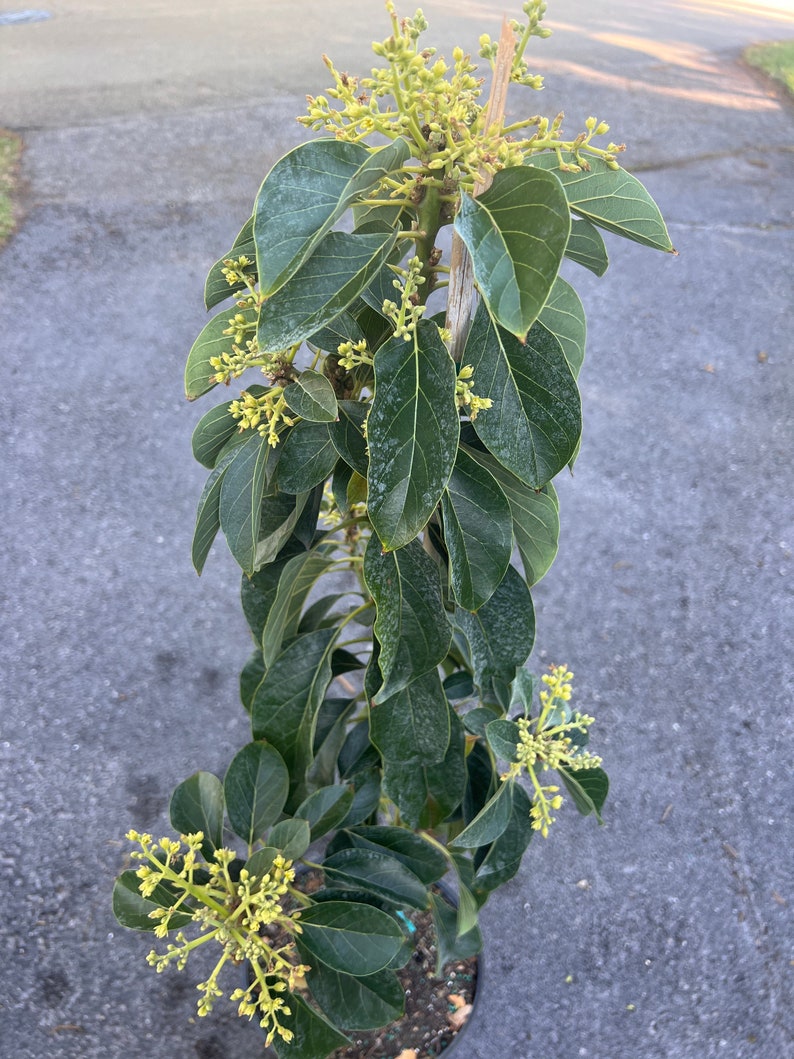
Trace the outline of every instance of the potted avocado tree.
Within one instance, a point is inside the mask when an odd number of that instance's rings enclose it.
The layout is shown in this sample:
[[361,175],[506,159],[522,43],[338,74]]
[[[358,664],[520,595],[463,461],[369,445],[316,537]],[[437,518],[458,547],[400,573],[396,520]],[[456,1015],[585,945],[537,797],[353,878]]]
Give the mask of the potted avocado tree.
[[[389,0],[390,36],[372,47],[381,66],[359,79],[328,65],[333,85],[324,96],[310,97],[302,124],[319,134],[279,159],[263,181],[250,219],[206,278],[206,308],[220,306],[189,352],[185,381],[191,401],[248,373],[244,391],[207,411],[193,433],[193,453],[210,472],[198,508],[192,558],[199,574],[219,530],[242,569],[242,605],[256,645],[239,682],[252,734],[222,778],[200,771],[177,785],[169,809],[177,838],[130,833],[139,865],[122,873],[113,892],[118,921],[166,942],[148,956],[157,970],[184,966],[197,946],[219,942],[217,966],[199,986],[199,1015],[221,995],[226,964],[246,964],[247,978],[231,975],[228,989],[241,1014],[258,1020],[279,1057],[323,1059],[347,1042],[347,1033],[399,1020],[404,1004],[397,972],[411,953],[411,911],[433,915],[440,965],[479,951],[478,911],[493,891],[516,873],[533,835],[547,836],[563,799],[599,819],[609,781],[587,744],[593,719],[574,705],[568,666],[554,666],[538,680],[525,668],[536,630],[531,591],[556,556],[559,520],[553,478],[574,463],[580,443],[581,412],[577,378],[585,351],[585,316],[580,299],[559,270],[566,258],[601,276],[609,264],[600,229],[672,253],[664,221],[644,186],[620,167],[607,126],[590,117],[572,139],[562,133],[562,117],[505,118],[507,86],[542,87],[523,57],[531,37],[544,37],[542,0],[526,0],[523,21],[506,24],[498,43],[483,35],[480,54],[493,67],[488,101],[471,58],[456,48],[448,64],[422,43],[424,16],[400,19]],[[454,882],[455,908],[435,888],[443,878]],[[312,888],[295,873],[302,862],[314,871]],[[445,227],[453,236],[451,253],[442,252]]]

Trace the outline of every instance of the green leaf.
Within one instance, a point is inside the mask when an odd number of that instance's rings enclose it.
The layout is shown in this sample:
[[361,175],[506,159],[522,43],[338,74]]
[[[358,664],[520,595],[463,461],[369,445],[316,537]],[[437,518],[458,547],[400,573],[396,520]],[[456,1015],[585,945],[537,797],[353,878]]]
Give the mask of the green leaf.
[[[135,869],[126,870],[115,880],[112,900],[113,912],[118,922],[126,928],[143,931],[153,931],[160,921],[149,917],[149,913],[159,908],[170,908],[181,894],[160,883],[149,897],[145,898],[140,894],[139,887],[140,882]],[[191,912],[175,912],[170,919],[170,926],[175,929],[181,928],[192,921]]]
[[223,333],[230,327],[230,321],[239,313],[249,321],[254,321],[254,310],[227,309],[212,318],[204,327],[195,341],[189,353],[185,369],[185,394],[189,400],[194,400],[215,387],[214,377],[216,370],[210,363],[210,358],[219,356],[224,352],[231,352],[234,336]]
[[348,734],[339,754],[338,761],[340,776],[344,779],[348,779],[379,764],[380,759],[377,750],[370,742],[368,720],[364,720],[353,725]]
[[436,930],[438,953],[436,969],[436,976],[441,977],[443,968],[448,962],[464,960],[479,953],[482,948],[482,938],[478,925],[473,927],[463,935],[458,935],[458,912],[442,895],[430,894],[431,899],[434,925]]
[[506,576],[489,601],[475,615],[460,609],[456,611],[455,619],[466,637],[470,647],[476,682],[482,690],[492,678],[509,683],[514,679],[516,669],[524,664],[533,647],[535,623],[531,596],[524,581],[512,565]]
[[295,816],[305,818],[309,823],[312,842],[336,828],[348,813],[353,800],[353,792],[349,787],[341,785],[333,785],[323,787],[309,795],[295,811]]
[[513,801],[511,817],[506,829],[493,843],[478,867],[474,877],[475,895],[482,901],[490,893],[514,876],[520,867],[522,858],[534,834],[530,818],[531,801],[523,788],[516,784],[513,789]]
[[239,429],[239,422],[233,418],[229,412],[231,401],[213,408],[202,417],[193,431],[192,440],[192,449],[195,459],[209,470],[214,467],[219,455],[229,441]]
[[310,591],[318,579],[332,563],[331,547],[321,545],[317,549],[296,555],[284,565],[278,583],[278,587],[266,619],[261,636],[265,668],[271,665],[281,650],[283,642],[297,636],[301,613]]
[[417,679],[394,695],[378,703],[373,701],[369,711],[370,738],[385,760],[405,764],[434,764],[443,760],[449,743],[450,729],[448,702],[443,690],[438,673],[434,670]]
[[285,805],[289,788],[289,777],[283,759],[274,747],[258,742],[252,742],[243,747],[231,761],[224,779],[224,791],[230,826],[249,846],[262,839],[267,829],[278,819]]
[[266,439],[255,433],[237,451],[222,479],[219,506],[220,523],[232,554],[245,573],[252,574],[257,567],[257,547],[261,522],[262,502],[266,486],[266,470],[270,447]]
[[293,533],[297,535],[302,514],[308,506],[311,493],[301,493],[296,496],[286,493],[278,492],[264,497],[262,503],[260,531],[255,553],[255,570],[273,562],[285,548]]
[[589,158],[590,171],[566,172],[559,169],[556,154],[542,154],[532,157],[531,166],[552,171],[563,185],[571,210],[603,229],[641,244],[667,252],[675,252],[665,224],[658,207],[641,182],[623,169],[613,170],[599,158]]
[[359,1031],[379,1028],[403,1016],[405,996],[399,980],[393,971],[385,970],[361,978],[339,973],[321,963],[316,963],[306,977],[308,986],[318,1004],[333,1022],[345,1028]]
[[509,502],[512,519],[512,527],[515,543],[522,561],[527,582],[530,587],[540,581],[552,564],[557,554],[559,535],[559,513],[556,492],[549,482],[541,492],[527,485],[505,468],[489,453],[466,447],[465,451],[492,474]]
[[339,405],[339,421],[329,426],[330,437],[340,457],[357,473],[366,477],[369,463],[366,442],[364,438],[362,428],[370,406],[362,402],[352,401],[341,401]]
[[298,422],[282,444],[282,449],[277,472],[278,488],[284,492],[295,494],[308,491],[328,478],[337,462],[337,453],[330,439],[327,423]]
[[462,724],[454,712],[450,711],[451,732],[449,745],[444,760],[439,764],[427,766],[405,765],[384,761],[383,791],[398,807],[406,825],[415,829],[421,826],[434,827],[446,818],[461,803],[466,787],[465,736]]
[[303,419],[317,423],[325,423],[334,422],[338,416],[337,400],[332,386],[325,376],[314,370],[307,369],[291,384],[284,391],[284,399],[289,408]]
[[498,759],[511,764],[517,760],[517,748],[520,744],[520,729],[515,722],[504,719],[497,719],[490,722],[486,728],[486,738],[491,748]]
[[303,555],[306,550],[293,540],[281,552],[276,560],[263,566],[250,578],[243,574],[241,580],[241,602],[243,611],[255,641],[261,645],[264,627],[277,593],[280,577],[287,562],[296,554]]
[[381,797],[381,775],[378,767],[365,772],[359,772],[353,777],[354,793],[353,802],[347,815],[341,822],[339,826],[343,828],[355,826],[372,817],[377,811],[380,805]]
[[307,339],[309,345],[336,355],[340,344],[347,342],[357,343],[365,338],[364,333],[357,321],[349,312],[345,311],[339,314],[324,327]]
[[273,827],[268,838],[269,844],[281,850],[285,859],[295,860],[303,856],[310,844],[311,840],[309,822],[304,819],[295,818],[282,820]]
[[561,346],[552,333],[539,322],[534,325],[524,345],[493,323],[484,304],[480,303],[467,340],[463,360],[474,368],[474,382],[477,394],[493,401],[492,407],[480,411],[473,425],[477,435],[498,460],[528,485],[539,489],[566,465],[575,451],[581,431],[581,410],[579,392]]
[[393,248],[396,232],[365,234],[330,232],[325,236],[310,256],[284,286],[267,300],[260,311],[257,336],[261,353],[278,352],[307,339],[329,323],[355,299],[377,273]]
[[279,1059],[324,1059],[338,1048],[350,1043],[348,1038],[328,1022],[299,995],[286,993],[286,1001],[290,1014],[286,1015],[279,1011],[279,1023],[293,1035],[289,1044],[276,1032],[271,1047]]
[[215,775],[200,770],[178,785],[171,796],[169,811],[172,827],[180,834],[189,834],[201,831],[205,837],[201,847],[206,860],[211,860],[215,849],[221,848],[223,842],[224,792],[222,783]]
[[382,552],[374,533],[367,546],[363,567],[365,582],[375,601],[377,610],[374,632],[380,647],[379,664],[384,683],[373,699],[376,704],[382,703],[425,674],[430,672],[446,657],[451,641],[451,630],[443,604],[438,568],[417,539],[395,552]]
[[586,339],[586,318],[582,303],[574,288],[559,276],[538,319],[559,341],[574,377],[577,378],[584,359]]
[[296,805],[305,798],[305,775],[311,763],[316,717],[331,679],[331,653],[340,629],[330,627],[301,635],[283,650],[268,669],[255,695],[252,707],[252,727],[254,739],[265,739],[274,745],[284,759],[291,777],[290,805]]
[[279,848],[275,846],[270,845],[257,849],[245,862],[245,868],[251,876],[255,876],[257,880],[261,881],[265,875],[269,873],[272,868],[276,858],[281,852]]
[[569,237],[571,221],[566,197],[556,174],[519,166],[507,168],[496,174],[490,187],[475,199],[464,193],[454,224],[471,255],[476,283],[494,319],[511,334],[524,338],[546,301],[560,267]]
[[265,670],[261,649],[256,649],[249,657],[241,672],[239,681],[241,702],[246,710],[250,715],[254,695],[264,675]]
[[288,281],[315,250],[318,244],[352,203],[391,172],[403,165],[410,155],[407,143],[400,139],[372,154],[360,145],[334,139],[318,139],[300,145],[279,160],[265,179],[257,196],[254,219],[254,234],[261,291],[266,295],[271,296]]
[[448,548],[450,575],[454,593],[460,606],[475,612],[489,599],[505,575],[513,551],[512,515],[507,498],[492,475],[461,447],[458,451],[454,469],[447,488],[442,497],[442,509],[445,542]]
[[253,216],[245,224],[236,238],[230,251],[213,264],[205,281],[204,298],[205,306],[208,310],[233,295],[247,288],[241,281],[230,286],[223,272],[225,261],[231,258],[238,259],[244,256],[249,258],[251,263],[242,271],[253,280],[256,280],[255,245],[253,239]]
[[365,849],[384,850],[407,867],[427,886],[437,881],[446,873],[448,866],[446,858],[442,852],[419,835],[401,827],[381,825],[350,827],[347,832],[354,846]]
[[571,770],[560,766],[557,770],[580,813],[585,816],[594,812],[599,823],[603,823],[600,813],[607,796],[609,788],[609,781],[606,772],[601,768]]
[[475,735],[485,737],[485,727],[496,717],[495,708],[492,706],[481,706],[470,710],[462,716],[462,720],[467,731]]
[[584,219],[579,219],[572,222],[571,231],[565,253],[566,257],[582,265],[599,277],[603,275],[607,270],[609,263],[608,253],[602,237],[596,228],[588,221]]
[[349,848],[333,854],[322,863],[329,885],[352,889],[362,889],[395,904],[421,909],[426,908],[428,903],[426,886],[406,865],[385,851],[363,848]]
[[486,804],[477,816],[454,840],[454,846],[466,848],[475,848],[489,844],[499,837],[506,829],[509,823],[512,809],[513,782],[501,783],[494,796]]
[[337,901],[329,900],[314,905],[301,911],[302,943],[315,957],[334,970],[357,976],[365,976],[384,970],[402,948],[403,934],[395,920],[388,914],[370,905],[344,900]]
[[368,513],[374,528],[384,547],[389,550],[401,548],[417,536],[431,517],[449,480],[454,465],[460,429],[455,394],[456,368],[433,322],[420,321],[414,343],[394,336],[375,353],[375,394],[368,420],[367,435],[370,455],[368,477]]
[[220,500],[223,477],[229,464],[236,454],[236,449],[223,456],[206,481],[198,504],[196,521],[191,548],[191,554],[193,565],[197,573],[201,574],[209,552],[220,528]]

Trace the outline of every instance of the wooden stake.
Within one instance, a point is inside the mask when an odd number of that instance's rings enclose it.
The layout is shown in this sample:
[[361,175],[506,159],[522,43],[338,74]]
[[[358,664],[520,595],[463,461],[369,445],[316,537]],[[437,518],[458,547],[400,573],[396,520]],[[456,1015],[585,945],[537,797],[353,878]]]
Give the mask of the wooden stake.
[[[455,361],[460,361],[468,333],[474,301],[474,278],[471,258],[462,239],[455,232],[452,247],[446,321],[446,327],[452,334],[451,353]],[[497,54],[485,122],[487,130],[495,123],[501,123],[505,113],[507,95],[515,52],[515,38],[509,23],[504,17]],[[489,187],[492,181],[492,175],[482,172],[472,193],[476,196]]]

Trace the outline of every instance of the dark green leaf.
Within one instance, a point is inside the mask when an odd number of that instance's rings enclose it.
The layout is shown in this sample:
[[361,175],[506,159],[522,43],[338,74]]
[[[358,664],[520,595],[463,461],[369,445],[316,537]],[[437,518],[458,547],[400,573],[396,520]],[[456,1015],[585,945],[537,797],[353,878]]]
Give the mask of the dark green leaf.
[[265,832],[278,818],[284,808],[289,788],[289,777],[283,760],[274,747],[258,742],[252,742],[243,747],[231,761],[224,779],[224,789],[227,811],[231,828],[251,847],[255,841],[263,838]]
[[[163,884],[159,884],[150,896],[145,899],[139,892],[140,881],[134,868],[123,872],[114,882],[112,902],[114,914],[119,924],[132,930],[153,931],[160,920],[149,918],[149,913],[159,908],[170,908],[181,895]],[[170,927],[177,930],[192,921],[191,912],[175,912],[170,919]]]
[[313,955],[334,970],[358,976],[366,976],[385,969],[401,948],[403,940],[402,931],[390,915],[372,906],[354,902],[329,900],[312,906],[301,912],[302,942]]
[[260,646],[266,621],[276,596],[281,574],[287,562],[296,554],[304,554],[305,549],[292,540],[289,545],[283,549],[276,560],[264,566],[250,578],[243,574],[241,580],[241,598],[242,608],[254,639]]
[[303,856],[311,842],[309,822],[303,819],[285,819],[273,827],[268,838],[269,844],[281,850],[286,860],[295,860]]
[[378,764],[380,759],[377,750],[371,743],[369,737],[369,726],[367,721],[361,721],[352,727],[339,754],[338,765],[341,778],[347,779]]
[[[314,759],[310,773],[311,782],[323,788],[333,785],[336,776],[338,755],[345,740],[351,713],[356,704],[357,699],[326,698],[319,710],[313,749]],[[332,655],[332,673],[334,668]]]
[[279,1023],[294,1035],[289,1043],[276,1033],[271,1046],[279,1059],[323,1059],[342,1046],[349,1043],[349,1039],[328,1022],[301,997],[296,994],[285,994],[290,1015],[279,1012]]
[[308,506],[311,493],[301,493],[296,496],[285,493],[278,492],[264,497],[262,502],[260,531],[255,553],[256,570],[273,562],[285,547],[293,533],[297,534],[302,514]]
[[384,851],[366,848],[353,848],[343,850],[326,859],[322,864],[329,885],[363,889],[395,904],[421,909],[427,907],[428,899],[425,885],[404,863]]
[[240,695],[242,703],[247,712],[251,712],[252,704],[255,693],[264,675],[265,669],[261,650],[257,649],[249,657],[240,674]]
[[305,796],[305,775],[311,763],[316,717],[331,679],[331,651],[339,630],[331,627],[304,634],[288,645],[269,668],[255,695],[252,708],[252,726],[254,739],[265,739],[274,745],[284,759],[292,779],[290,805],[298,804]]
[[234,294],[246,289],[245,283],[240,282],[230,285],[223,272],[225,261],[231,258],[238,259],[245,256],[252,262],[242,271],[253,279],[256,279],[255,248],[253,237],[253,217],[246,222],[234,242],[232,249],[215,262],[209,272],[205,282],[204,297],[205,305],[208,310]]
[[324,423],[298,422],[284,441],[278,468],[278,488],[284,492],[295,494],[308,491],[328,478],[337,462],[337,453],[330,439],[328,425]]
[[581,431],[581,416],[579,392],[560,344],[551,332],[540,323],[535,323],[524,345],[493,323],[482,302],[475,315],[464,353],[464,361],[473,366],[476,394],[494,401],[492,407],[480,411],[474,424],[477,435],[498,460],[528,485],[539,489],[566,465],[575,451]]
[[490,677],[509,683],[514,679],[516,669],[524,664],[530,653],[534,642],[534,613],[530,592],[518,572],[511,565],[506,576],[490,600],[475,615],[460,609],[456,611],[456,621],[468,640],[475,672],[475,681],[482,690]]
[[363,331],[354,316],[349,311],[343,311],[335,317],[322,329],[309,337],[307,341],[312,346],[333,354],[337,353],[339,345],[348,342],[355,344],[366,338]]
[[572,221],[570,237],[565,252],[565,256],[587,268],[596,275],[600,277],[606,272],[609,264],[608,254],[602,237],[596,227],[584,218]]
[[520,166],[507,168],[496,174],[490,187],[475,199],[464,193],[455,220],[455,227],[471,254],[475,279],[493,318],[510,333],[520,338],[524,337],[542,309],[557,275],[569,237],[571,222],[566,196],[555,174]]
[[303,419],[317,423],[328,423],[336,421],[338,414],[337,400],[332,386],[325,376],[316,371],[307,369],[291,384],[284,391],[284,399],[289,408]]
[[478,926],[474,926],[465,934],[458,936],[458,912],[444,897],[437,894],[431,894],[433,918],[437,936],[438,955],[436,969],[436,977],[441,977],[443,967],[449,962],[463,960],[478,954],[482,948],[482,937]]
[[365,582],[376,603],[377,613],[374,630],[379,646],[379,664],[384,683],[374,697],[375,704],[381,703],[436,667],[446,656],[451,640],[451,630],[443,605],[438,568],[416,539],[396,552],[383,553],[374,533],[367,546],[363,567]]
[[474,880],[477,896],[481,899],[514,876],[519,869],[523,855],[534,833],[532,828],[530,815],[531,801],[522,787],[515,785],[513,791],[513,801],[511,817],[506,829],[493,843],[477,869]]
[[471,674],[463,670],[459,670],[446,677],[443,682],[445,693],[450,701],[457,701],[471,697],[474,693],[474,686]]
[[582,303],[574,288],[559,276],[538,319],[559,341],[574,377],[577,378],[584,359],[586,340],[586,318]]
[[381,776],[379,768],[373,768],[368,771],[359,772],[353,777],[354,793],[353,802],[347,815],[340,823],[340,828],[355,826],[372,817],[377,811],[380,805],[381,793]]
[[454,840],[454,846],[465,848],[476,848],[491,843],[505,831],[509,823],[512,809],[512,800],[513,782],[508,782],[500,785],[497,791],[476,817]]
[[240,314],[253,323],[254,317],[254,310],[243,310],[235,308],[222,311],[211,319],[202,330],[190,350],[186,364],[184,382],[186,395],[189,400],[193,400],[214,388],[216,369],[210,363],[210,358],[218,357],[224,352],[231,353],[234,335],[225,333],[236,315]]
[[[466,788],[462,807],[464,820],[467,824],[475,819],[496,791],[499,780],[491,755],[484,743],[478,740],[472,747],[466,758]],[[492,720],[494,715],[490,713]]]
[[419,835],[401,827],[383,825],[351,827],[347,832],[354,846],[363,848],[388,851],[390,855],[405,865],[426,885],[434,883],[444,875],[448,868],[448,862],[441,850],[431,844]]
[[394,246],[395,233],[360,234],[331,231],[325,236],[310,256],[284,286],[267,300],[260,311],[257,336],[262,353],[280,351],[305,340],[329,323],[352,302],[378,272]]
[[563,185],[571,210],[603,229],[650,247],[669,252],[674,252],[664,221],[656,204],[641,182],[623,169],[613,170],[598,158],[589,158],[590,171],[568,172],[561,171],[555,154],[532,156],[531,166],[553,171]]
[[277,856],[282,852],[277,846],[269,845],[259,849],[248,858],[245,863],[245,868],[253,878],[261,882],[265,875],[269,874]]
[[481,706],[468,711],[462,718],[465,727],[467,731],[473,734],[484,737],[486,726],[496,718],[495,708],[488,706]]
[[405,765],[414,764],[434,764],[443,760],[449,743],[450,727],[448,703],[437,672],[433,670],[381,702],[373,702],[369,709],[370,737],[384,759]]
[[252,574],[258,566],[257,547],[261,522],[262,502],[266,485],[266,469],[270,447],[266,439],[255,433],[237,451],[222,479],[219,508],[220,522],[230,551],[245,573]]
[[332,561],[329,546],[321,546],[317,549],[296,555],[285,564],[278,583],[278,587],[263,628],[262,641],[264,664],[267,669],[280,652],[283,642],[297,635],[301,612],[307,596],[318,579],[328,568]]
[[339,421],[329,427],[330,437],[338,453],[348,466],[361,475],[366,477],[368,469],[368,458],[366,442],[363,435],[362,426],[370,406],[358,401],[341,401],[339,405]]
[[229,441],[239,429],[239,422],[232,417],[229,412],[230,402],[213,408],[202,417],[195,428],[192,437],[192,449],[195,459],[210,470],[214,467],[219,455]]
[[332,785],[323,787],[309,795],[295,811],[295,816],[303,818],[309,822],[312,842],[334,829],[346,817],[353,800],[353,792],[348,786]]
[[391,338],[375,353],[375,394],[368,420],[367,433],[370,457],[368,477],[368,512],[374,528],[384,547],[389,550],[400,549],[420,533],[435,510],[452,472],[459,438],[459,416],[455,398],[456,368],[435,326],[432,322],[419,321],[415,341],[406,342],[400,337]]
[[450,711],[451,732],[449,746],[443,763],[428,766],[406,765],[384,762],[383,791],[398,807],[405,823],[413,829],[423,826],[433,827],[445,819],[460,803],[463,797],[466,783],[465,736],[462,725],[456,714]]
[[317,1003],[334,1023],[349,1029],[360,1030],[376,1029],[401,1017],[404,1012],[404,991],[394,971],[386,970],[361,978],[339,973],[318,962],[307,975],[307,983]]
[[171,797],[169,809],[171,824],[179,834],[190,834],[202,831],[204,836],[202,850],[206,860],[212,860],[214,851],[222,846],[223,836],[224,804],[224,794],[222,782],[212,773],[198,771],[176,787]]
[[453,472],[442,498],[445,543],[449,552],[450,576],[455,596],[460,606],[475,612],[489,599],[505,575],[512,554],[513,542],[511,508],[505,495],[491,474],[467,454],[464,448],[459,448]]
[[206,482],[199,501],[191,551],[193,565],[199,575],[202,573],[207,556],[220,528],[220,499],[223,476],[230,462],[236,456],[236,450],[224,455],[211,473]]
[[512,763],[517,760],[517,748],[520,743],[520,729],[515,722],[504,719],[497,719],[492,721],[486,727],[486,737],[488,742],[497,758],[508,763]]
[[561,767],[557,770],[580,813],[585,816],[594,812],[599,823],[603,823],[600,813],[607,796],[609,788],[609,781],[606,772],[600,768],[573,770]]

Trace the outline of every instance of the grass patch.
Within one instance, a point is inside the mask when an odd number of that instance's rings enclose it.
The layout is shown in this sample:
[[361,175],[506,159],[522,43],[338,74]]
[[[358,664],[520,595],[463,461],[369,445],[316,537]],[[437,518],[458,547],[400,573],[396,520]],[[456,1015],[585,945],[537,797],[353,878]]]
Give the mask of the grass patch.
[[761,70],[769,76],[785,85],[790,93],[794,97],[794,41],[783,41],[764,44],[753,45],[747,48],[744,53],[745,60],[751,65]]
[[13,133],[0,129],[0,249],[4,245],[14,230],[15,224],[14,192],[17,184],[18,164],[21,153],[22,145],[21,139]]

